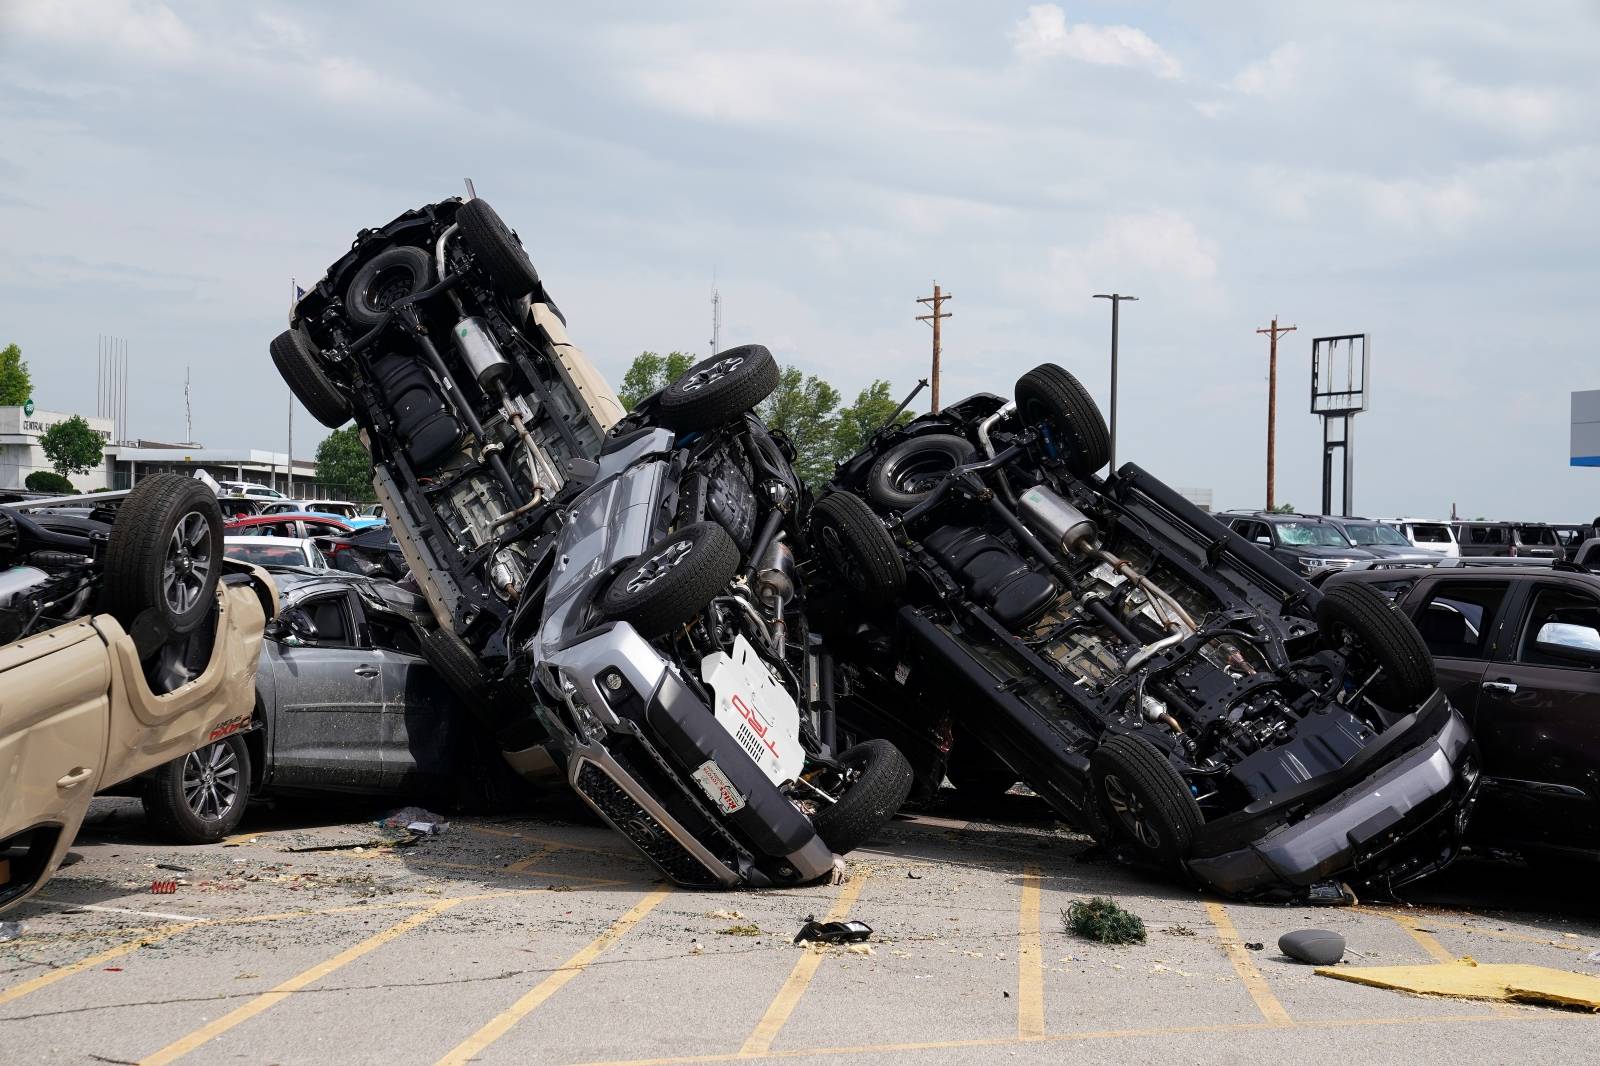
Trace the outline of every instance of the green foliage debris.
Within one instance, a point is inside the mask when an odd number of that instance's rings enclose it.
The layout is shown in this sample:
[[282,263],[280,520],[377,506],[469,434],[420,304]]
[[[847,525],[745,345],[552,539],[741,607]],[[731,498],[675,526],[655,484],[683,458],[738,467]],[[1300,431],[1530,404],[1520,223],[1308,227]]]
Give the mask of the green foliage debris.
[[1066,929],[1086,939],[1105,944],[1143,944],[1146,940],[1146,929],[1141,918],[1120,906],[1111,898],[1093,897],[1086,900],[1075,900],[1063,913],[1063,922]]

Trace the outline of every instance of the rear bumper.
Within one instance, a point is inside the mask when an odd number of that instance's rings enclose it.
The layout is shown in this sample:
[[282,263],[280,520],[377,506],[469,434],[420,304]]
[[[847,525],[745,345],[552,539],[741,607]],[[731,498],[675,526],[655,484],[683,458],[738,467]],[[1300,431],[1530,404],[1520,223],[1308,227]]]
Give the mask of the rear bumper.
[[1478,781],[1476,747],[1465,721],[1452,709],[1440,729],[1431,737],[1293,823],[1274,828],[1244,847],[1187,861],[1191,874],[1210,887],[1232,896],[1291,899],[1304,895],[1309,886],[1321,881],[1340,880],[1394,887],[1443,867],[1458,853]]
[[[540,669],[560,672],[545,687],[560,691],[565,680],[570,721],[550,721],[557,745],[566,757],[569,782],[583,800],[676,883],[693,886],[799,884],[831,874],[834,857],[806,817],[772,783],[716,721],[711,711],[632,627],[618,622],[548,654]],[[731,785],[736,810],[719,807],[694,775],[710,763],[713,777]]]

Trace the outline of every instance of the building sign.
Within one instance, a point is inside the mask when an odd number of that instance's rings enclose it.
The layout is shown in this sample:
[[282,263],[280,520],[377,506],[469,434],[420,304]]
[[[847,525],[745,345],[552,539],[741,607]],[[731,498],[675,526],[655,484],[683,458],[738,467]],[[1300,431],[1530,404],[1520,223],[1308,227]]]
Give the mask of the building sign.
[[[73,416],[67,416],[49,421],[26,419],[22,422],[22,432],[41,434]],[[94,430],[104,441],[109,442],[112,438],[112,432],[108,430]],[[30,404],[24,405],[24,415],[31,415],[31,400]]]
[[26,399],[23,408],[24,415],[31,417],[36,409],[33,399],[31,397]]

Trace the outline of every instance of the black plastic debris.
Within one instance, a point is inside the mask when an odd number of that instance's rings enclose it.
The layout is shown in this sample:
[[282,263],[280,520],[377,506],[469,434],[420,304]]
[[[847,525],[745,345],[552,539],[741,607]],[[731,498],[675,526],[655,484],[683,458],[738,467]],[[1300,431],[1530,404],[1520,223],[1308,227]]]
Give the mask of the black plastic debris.
[[1264,942],[1245,942],[1244,947],[1249,950],[1258,952],[1264,950]]
[[809,916],[792,941],[797,944],[809,941],[830,944],[848,944],[867,940],[873,933],[871,927],[859,921],[818,922],[814,916]]
[[191,867],[168,863],[159,863],[155,865],[157,869],[183,873],[193,872]]
[[403,829],[421,835],[436,835],[442,833],[449,828],[450,822],[442,816],[416,806],[408,806],[391,812],[378,823],[381,827],[393,829]]
[[1285,956],[1304,963],[1315,965],[1333,965],[1340,961],[1346,949],[1346,940],[1340,933],[1322,929],[1302,929],[1287,933],[1279,938],[1278,947]]

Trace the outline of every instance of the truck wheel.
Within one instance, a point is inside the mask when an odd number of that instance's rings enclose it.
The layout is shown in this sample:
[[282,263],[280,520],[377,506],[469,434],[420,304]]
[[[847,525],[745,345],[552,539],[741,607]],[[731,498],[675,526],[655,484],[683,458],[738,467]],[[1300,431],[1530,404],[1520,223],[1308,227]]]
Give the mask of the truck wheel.
[[420,642],[422,656],[440,675],[453,692],[474,706],[490,699],[490,681],[477,657],[463,640],[450,630],[440,628],[427,632]]
[[720,523],[700,522],[685,526],[647,549],[614,577],[601,599],[601,608],[606,617],[632,624],[647,640],[663,636],[697,617],[712,598],[724,592],[738,573],[740,558],[737,545]]
[[241,734],[232,734],[160,767],[149,780],[142,802],[148,819],[160,834],[182,844],[209,844],[222,839],[237,828],[245,812],[251,784],[251,767],[247,748]]
[[1115,834],[1125,839],[1143,859],[1165,870],[1175,867],[1188,855],[1194,836],[1203,824],[1203,815],[1182,778],[1155,746],[1141,737],[1118,735],[1108,738],[1091,757],[1091,776],[1096,796]]
[[899,810],[910,794],[914,776],[912,768],[902,753],[887,740],[873,739],[858,744],[841,753],[837,759],[846,769],[842,784],[843,790],[832,804],[825,806],[812,819],[817,834],[836,854],[845,854],[865,843]]
[[968,440],[952,434],[927,434],[904,441],[885,452],[869,470],[866,491],[873,502],[893,511],[906,511],[927,497],[953,469],[975,461],[978,451]]
[[1056,364],[1043,364],[1023,375],[1016,383],[1014,395],[1021,418],[1027,424],[1045,423],[1062,445],[1063,459],[1069,471],[1078,477],[1087,477],[1109,462],[1109,433],[1103,416],[1089,393],[1071,373]]
[[393,304],[428,288],[431,283],[433,264],[429,254],[420,248],[396,245],[375,256],[356,274],[346,289],[345,308],[351,320],[359,325],[370,329],[386,319]]
[[665,426],[678,432],[690,432],[719,426],[754,408],[777,387],[780,374],[776,361],[765,346],[752,344],[728,349],[696,364],[662,390],[658,402],[659,417]]
[[485,200],[473,198],[462,205],[456,216],[463,240],[495,284],[513,301],[541,289],[540,276],[518,237]]
[[156,474],[141,481],[119,508],[107,546],[102,606],[130,631],[143,611],[153,611],[160,626],[169,635],[185,635],[200,626],[212,608],[223,557],[223,527],[218,499],[202,481],[176,474]]
[[338,428],[350,420],[349,402],[327,376],[319,361],[320,356],[314,345],[301,330],[291,329],[280,334],[268,345],[272,360],[294,396],[314,418],[329,428]]
[[1348,648],[1358,660],[1352,673],[1362,675],[1354,678],[1359,684],[1374,668],[1383,671],[1380,681],[1386,693],[1409,708],[1424,702],[1438,686],[1433,659],[1422,637],[1410,619],[1392,606],[1378,593],[1360,584],[1340,582],[1325,587],[1316,611],[1321,640],[1330,649]]
[[904,588],[906,578],[904,566],[897,549],[882,522],[866,503],[852,493],[838,490],[823,498],[812,510],[808,532],[813,550],[844,582],[854,594],[871,603],[892,602]]

